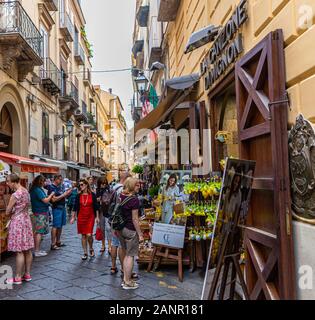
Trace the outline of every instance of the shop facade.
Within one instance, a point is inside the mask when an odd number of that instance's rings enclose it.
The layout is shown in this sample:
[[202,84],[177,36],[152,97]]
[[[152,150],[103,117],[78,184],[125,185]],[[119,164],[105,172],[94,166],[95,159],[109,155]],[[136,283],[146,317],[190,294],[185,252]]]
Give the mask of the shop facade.
[[[189,98],[189,108],[181,119],[182,124],[189,118],[189,129],[210,129],[209,147],[211,151],[211,171],[220,170],[220,163],[226,156],[258,161],[258,168],[253,203],[265,203],[266,207],[261,209],[267,213],[259,215],[256,205],[249,214],[251,227],[258,228],[260,233],[268,231],[276,240],[274,245],[270,245],[270,240],[262,239],[257,250],[252,248],[248,249],[257,259],[249,263],[247,267],[248,282],[253,298],[275,299],[280,298],[310,298],[315,292],[302,290],[297,287],[300,267],[304,265],[314,265],[311,252],[305,248],[306,238],[310,237],[313,226],[299,220],[291,222],[290,174],[288,147],[288,132],[300,112],[307,119],[313,121],[311,92],[315,85],[315,57],[312,46],[315,38],[314,23],[315,5],[313,1],[260,1],[219,0],[215,1],[183,1],[175,8],[173,17],[168,17],[161,3],[158,7],[158,20],[162,25],[161,54],[159,58],[166,68],[152,72],[151,79],[160,95],[167,80],[192,74],[199,73],[200,77],[199,85]],[[221,26],[221,33],[211,42],[185,54],[185,44],[189,41],[191,34],[208,25]],[[269,273],[265,280],[261,275],[265,272],[257,270],[257,262],[262,251],[264,263]],[[163,118],[174,125],[176,117],[174,113]],[[268,295],[266,284],[269,280],[275,284]],[[276,173],[278,163],[281,163],[280,174]],[[277,246],[281,248],[277,253],[273,250]],[[281,279],[281,273],[286,275],[287,279]],[[280,194],[278,201],[274,194]],[[273,121],[278,121],[275,127]],[[172,106],[173,100],[168,106]]]

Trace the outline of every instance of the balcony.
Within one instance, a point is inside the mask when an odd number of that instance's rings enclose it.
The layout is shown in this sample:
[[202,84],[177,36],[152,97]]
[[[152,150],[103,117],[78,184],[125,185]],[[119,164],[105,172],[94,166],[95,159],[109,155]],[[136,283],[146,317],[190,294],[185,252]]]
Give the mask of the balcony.
[[65,115],[64,120],[69,120],[72,115],[74,115],[75,111],[79,108],[79,95],[78,90],[72,82],[63,80],[62,83],[61,88],[61,92],[59,96],[59,102],[61,110],[61,113]]
[[79,65],[84,65],[85,63],[85,55],[84,51],[82,47],[78,42],[75,46],[75,50],[74,57],[76,61],[78,64]]
[[2,54],[2,59],[1,63],[4,70],[9,70],[15,61],[17,62],[18,80],[23,81],[28,73],[33,71],[35,66],[40,66],[43,62],[41,56],[41,50],[43,43],[42,37],[39,31],[26,12],[18,1],[13,1],[9,2],[0,2],[0,50]]
[[85,86],[89,86],[91,83],[91,71],[89,69],[85,69],[83,73],[83,82]]
[[132,107],[132,118],[135,123],[139,122],[141,120],[142,116],[142,107]]
[[60,71],[50,58],[44,58],[44,63],[40,70],[40,75],[42,83],[42,84],[47,91],[50,92],[51,95],[55,95],[61,92],[61,73]]
[[158,0],[158,21],[165,22],[175,21],[177,14],[181,1],[179,0]]
[[136,58],[138,53],[143,51],[144,47],[144,40],[136,40],[134,43],[132,50],[132,52],[135,58]]
[[162,54],[162,38],[163,40],[162,23],[157,21],[157,17],[152,17],[151,20],[151,24],[149,38],[149,67],[151,67],[152,63],[157,62],[161,62]]
[[74,116],[76,121],[80,123],[80,124],[85,123],[88,121],[87,112],[87,107],[86,103],[82,100],[82,110],[76,110]]
[[45,156],[52,156],[52,150],[53,144],[52,139],[47,138],[43,138],[42,143],[42,154]]
[[140,5],[137,15],[137,20],[140,27],[147,27],[148,23],[148,20],[150,8],[149,5],[142,5],[141,7]]
[[44,2],[46,6],[49,11],[58,11],[58,0],[44,0]]
[[62,34],[67,42],[73,42],[74,40],[74,35],[75,31],[74,30],[74,26],[68,14],[69,13],[60,13],[60,30]]

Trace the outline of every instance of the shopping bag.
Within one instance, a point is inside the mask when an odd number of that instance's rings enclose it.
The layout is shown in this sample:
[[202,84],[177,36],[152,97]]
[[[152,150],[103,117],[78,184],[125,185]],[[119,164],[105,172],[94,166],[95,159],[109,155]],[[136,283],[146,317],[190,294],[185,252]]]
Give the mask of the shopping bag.
[[102,241],[104,237],[102,229],[99,227],[97,227],[96,232],[95,239],[98,241]]

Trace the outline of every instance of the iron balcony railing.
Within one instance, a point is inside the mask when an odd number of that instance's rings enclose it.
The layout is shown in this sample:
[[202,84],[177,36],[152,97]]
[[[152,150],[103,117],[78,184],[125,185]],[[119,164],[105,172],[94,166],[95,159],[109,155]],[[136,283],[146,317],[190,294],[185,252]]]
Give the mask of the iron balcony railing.
[[8,2],[0,2],[0,36],[4,34],[19,34],[33,50],[39,58],[41,55],[41,51],[43,43],[43,39],[39,31],[26,12],[22,6],[19,1],[12,1]]
[[74,39],[75,30],[74,25],[71,20],[69,14],[65,12],[60,12],[60,28],[64,30],[64,34],[66,38],[67,41],[73,41]]
[[82,65],[84,65],[85,61],[85,55],[84,50],[80,44],[78,43],[76,43],[75,46],[75,51],[74,55],[76,60]]
[[89,69],[85,69],[83,75],[83,80],[87,85],[87,83],[91,83],[91,71]]
[[73,99],[79,106],[79,94],[78,89],[72,82],[68,81],[64,81],[64,82],[61,89],[61,97],[67,99]]
[[49,81],[49,86],[50,86],[52,90],[60,91],[61,87],[61,73],[57,66],[56,66],[50,58],[44,58],[43,62],[44,62],[40,69],[40,76],[44,84]]

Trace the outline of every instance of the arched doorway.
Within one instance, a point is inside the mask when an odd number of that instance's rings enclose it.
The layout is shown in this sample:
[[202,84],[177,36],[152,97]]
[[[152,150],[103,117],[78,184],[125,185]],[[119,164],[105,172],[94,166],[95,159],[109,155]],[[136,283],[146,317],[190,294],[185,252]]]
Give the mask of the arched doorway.
[[12,153],[13,151],[13,130],[12,121],[9,110],[7,106],[8,105],[4,105],[0,113],[0,151],[3,152]]
[[0,142],[2,142],[2,139],[9,142],[8,147],[0,148],[0,151],[5,152],[7,151],[16,155],[28,157],[29,153],[29,139],[28,141],[29,134],[27,129],[28,127],[27,125],[29,116],[27,116],[28,107],[24,104],[20,94],[16,87],[9,83],[4,83],[0,88],[0,109],[2,132],[1,130]]

